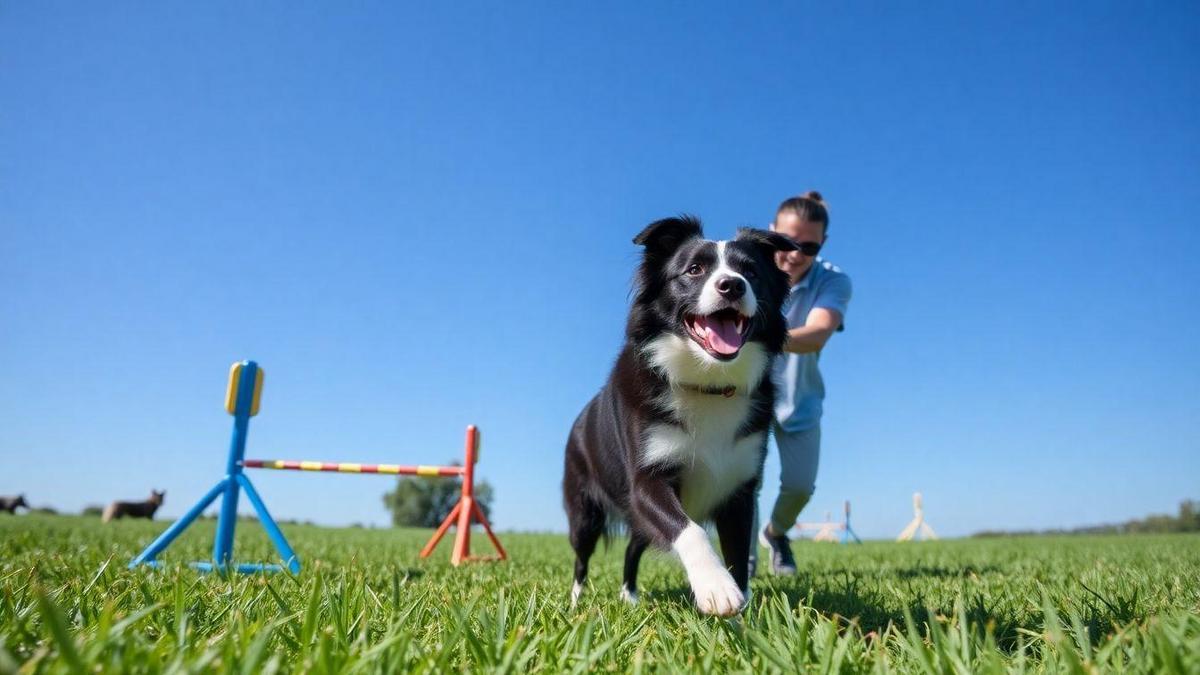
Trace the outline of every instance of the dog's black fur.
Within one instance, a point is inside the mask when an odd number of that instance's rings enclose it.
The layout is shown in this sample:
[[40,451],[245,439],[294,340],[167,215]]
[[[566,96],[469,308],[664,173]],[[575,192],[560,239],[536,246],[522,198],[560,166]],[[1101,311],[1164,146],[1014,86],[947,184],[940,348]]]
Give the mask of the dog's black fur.
[[[571,543],[576,553],[573,599],[581,592],[595,544],[614,520],[624,519],[631,537],[625,556],[623,597],[636,602],[636,579],[640,557],[649,545],[680,552],[699,608],[706,613],[729,614],[738,611],[748,595],[748,558],[753,530],[754,496],[761,474],[774,394],[769,372],[771,358],[782,350],[787,328],[780,309],[787,292],[787,279],[774,262],[774,252],[795,248],[791,239],[763,230],[741,229],[734,240],[721,243],[703,240],[700,221],[688,216],[652,222],[633,241],[645,247],[626,329],[626,340],[607,383],[576,419],[567,442],[563,486]],[[711,347],[715,339],[694,332],[699,310],[721,309],[705,316],[706,326],[749,306],[754,297],[753,317],[737,326],[744,341],[735,355]],[[697,535],[696,522],[714,520],[726,564],[720,566],[706,537]]]

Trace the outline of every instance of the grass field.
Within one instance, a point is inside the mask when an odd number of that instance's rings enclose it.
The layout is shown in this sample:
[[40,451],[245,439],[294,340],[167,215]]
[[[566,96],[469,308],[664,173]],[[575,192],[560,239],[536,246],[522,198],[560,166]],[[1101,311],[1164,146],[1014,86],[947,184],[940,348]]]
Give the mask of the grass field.
[[[463,670],[522,672],[647,671],[996,672],[1005,671],[1200,673],[1200,537],[1186,535],[965,540],[915,544],[871,543],[860,546],[797,543],[799,574],[790,580],[758,576],[750,608],[734,621],[701,617],[692,609],[681,568],[666,554],[649,554],[643,564],[641,605],[630,607],[618,600],[622,541],[593,558],[591,588],[574,611],[567,602],[571,553],[562,535],[502,534],[511,562],[451,568],[445,541],[430,562],[415,559],[427,531],[339,529],[293,526],[283,528],[307,566],[300,576],[206,577],[176,564],[162,570],[127,571],[125,565],[167,522],[123,521],[104,526],[91,517],[0,516],[0,672],[439,672]],[[170,564],[210,556],[213,522],[199,522],[162,556]],[[239,559],[266,559],[271,549],[255,524],[239,527]]]

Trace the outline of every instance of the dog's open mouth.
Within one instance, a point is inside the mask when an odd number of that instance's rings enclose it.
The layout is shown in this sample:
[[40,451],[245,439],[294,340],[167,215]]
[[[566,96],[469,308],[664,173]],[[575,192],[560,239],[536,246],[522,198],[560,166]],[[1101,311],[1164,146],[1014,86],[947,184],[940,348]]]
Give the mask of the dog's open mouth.
[[730,360],[736,357],[744,343],[750,319],[733,309],[725,309],[706,315],[685,315],[685,323],[691,338],[695,341],[712,356],[720,360]]

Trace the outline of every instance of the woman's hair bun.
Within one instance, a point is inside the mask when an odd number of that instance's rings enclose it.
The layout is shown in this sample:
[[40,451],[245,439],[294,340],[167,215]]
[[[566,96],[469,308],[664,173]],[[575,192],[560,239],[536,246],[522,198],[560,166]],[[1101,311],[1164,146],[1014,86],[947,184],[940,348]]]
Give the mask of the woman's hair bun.
[[800,196],[791,197],[780,204],[776,212],[777,214],[787,211],[794,212],[800,219],[821,223],[827,231],[829,222],[828,207],[820,193],[814,190],[810,190]]

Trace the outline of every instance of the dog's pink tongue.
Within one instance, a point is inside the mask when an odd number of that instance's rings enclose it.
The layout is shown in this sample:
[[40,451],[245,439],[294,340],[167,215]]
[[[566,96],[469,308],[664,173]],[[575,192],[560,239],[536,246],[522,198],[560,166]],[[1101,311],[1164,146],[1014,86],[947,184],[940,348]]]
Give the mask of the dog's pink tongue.
[[714,351],[726,355],[736,354],[744,342],[742,336],[738,331],[734,321],[709,317],[700,317],[699,321],[703,327],[708,328],[707,335],[709,345]]

